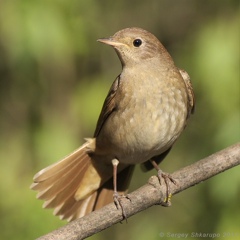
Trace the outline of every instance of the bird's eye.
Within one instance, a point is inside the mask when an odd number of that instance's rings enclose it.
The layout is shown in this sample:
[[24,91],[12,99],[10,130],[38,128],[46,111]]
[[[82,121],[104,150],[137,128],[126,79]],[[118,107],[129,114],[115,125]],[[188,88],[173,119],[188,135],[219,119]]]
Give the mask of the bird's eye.
[[140,39],[136,39],[133,41],[133,45],[136,47],[140,47],[142,43],[142,40]]

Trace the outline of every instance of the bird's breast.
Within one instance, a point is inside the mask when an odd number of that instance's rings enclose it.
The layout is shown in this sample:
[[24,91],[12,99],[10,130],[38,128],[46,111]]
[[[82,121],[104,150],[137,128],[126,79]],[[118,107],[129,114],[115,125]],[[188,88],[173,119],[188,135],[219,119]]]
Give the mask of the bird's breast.
[[184,85],[180,84],[160,84],[157,86],[152,85],[148,86],[141,85],[136,87],[128,84],[127,88],[123,88],[119,90],[116,96],[118,104],[116,109],[109,117],[105,123],[98,137],[101,142],[111,150],[111,154],[118,158],[120,162],[124,163],[133,164],[145,162],[152,157],[161,153],[168,149],[178,137],[184,128],[187,114],[187,95]]

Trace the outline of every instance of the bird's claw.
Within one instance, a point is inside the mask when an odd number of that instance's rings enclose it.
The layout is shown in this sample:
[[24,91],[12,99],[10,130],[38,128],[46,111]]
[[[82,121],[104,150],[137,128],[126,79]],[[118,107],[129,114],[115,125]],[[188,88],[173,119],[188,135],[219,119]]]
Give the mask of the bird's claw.
[[122,198],[125,198],[131,201],[130,197],[128,196],[130,195],[119,195],[119,193],[118,192],[114,192],[113,197],[113,199],[117,209],[121,209],[122,211],[122,215],[124,220],[125,218],[127,223],[127,217],[126,212],[123,205],[121,201]]
[[166,207],[171,206],[171,199],[172,195],[170,191],[169,179],[173,184],[176,184],[176,182],[172,177],[170,174],[166,173],[164,173],[160,168],[157,173],[157,174],[159,181],[160,185],[162,185],[162,179],[163,179],[166,185],[166,197],[163,203],[161,204]]

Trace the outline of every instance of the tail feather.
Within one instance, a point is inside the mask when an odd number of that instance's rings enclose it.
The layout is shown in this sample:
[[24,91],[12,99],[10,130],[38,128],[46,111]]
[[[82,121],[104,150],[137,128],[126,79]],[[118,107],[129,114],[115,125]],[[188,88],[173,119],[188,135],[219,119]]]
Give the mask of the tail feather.
[[76,166],[71,166],[73,167],[68,170],[68,172],[61,176],[59,176],[55,175],[54,177],[55,179],[50,178],[42,182],[43,187],[47,187],[45,186],[50,185],[52,186],[45,191],[40,191],[37,196],[37,198],[44,200],[48,200],[53,198],[55,196],[59,197],[59,195],[68,195],[74,191],[78,186],[81,181],[83,176],[82,172],[88,167],[89,163],[87,162],[81,163],[83,162],[80,161],[76,162]]
[[80,201],[77,201],[63,213],[61,211],[57,214],[55,215],[60,215],[61,220],[62,219],[66,219],[69,221],[79,218],[93,211],[94,209],[95,211],[94,206],[96,199],[97,192],[95,192],[89,196],[85,199]]
[[57,216],[66,215],[66,214],[69,210],[70,209],[75,205],[76,205],[77,202],[73,196],[69,196],[61,205],[55,207],[54,214],[55,215]]
[[105,189],[104,186],[99,189],[83,200],[72,202],[70,202],[64,206],[58,209],[55,209],[54,214],[59,216],[61,220],[67,219],[67,221],[71,221],[75,219],[80,218],[95,210],[99,209],[104,206],[112,202],[113,200],[113,190],[111,189]]
[[[44,208],[54,208],[58,206],[59,204],[64,203],[62,207],[65,205],[68,205],[67,202],[69,198],[73,198],[73,200],[71,201],[75,202],[75,198],[74,197],[80,183],[83,177],[82,171],[77,171],[75,172],[73,171],[68,178],[70,178],[69,182],[64,179],[63,183],[60,179],[60,181],[63,185],[57,184],[60,188],[58,190],[57,187],[55,193],[51,193],[51,191],[48,199],[42,199],[45,200],[49,200],[44,203]],[[77,170],[79,166],[75,166],[77,167],[73,170]],[[53,188],[55,187],[54,185]]]
[[[98,171],[101,171],[102,167],[93,172],[88,170],[93,167],[91,158],[87,153],[89,150],[89,145],[94,141],[88,141],[77,150],[60,161],[38,172],[34,177],[34,182],[31,186],[31,189],[38,191],[37,198],[44,200],[43,208],[54,208],[54,215],[60,216],[60,219],[66,219],[69,221],[79,218],[95,210],[100,208],[113,201],[113,182],[112,175],[108,176],[101,176],[100,181],[99,179],[99,174],[95,179],[94,175],[88,175],[88,172],[98,174]],[[128,174],[132,173],[133,166],[128,166],[119,173],[118,182],[119,191],[125,192],[128,186],[130,175]],[[83,187],[84,186],[84,191],[90,191],[83,194],[84,198],[77,201],[76,192]],[[88,188],[89,180],[90,182],[101,181],[98,186],[101,186],[95,190],[90,187]],[[111,169],[109,169],[108,174],[111,173]],[[111,168],[111,164],[107,166]]]
[[76,162],[79,161],[80,158],[86,155],[86,151],[85,150],[87,147],[87,143],[86,143],[72,153],[61,160],[43,169],[36,174],[35,173],[34,179],[33,177],[34,182],[40,182],[44,181],[49,178],[51,178],[58,174],[59,176],[62,172],[63,173],[69,168],[70,168],[75,165]]
[[[82,217],[87,214],[95,210],[99,209],[108,204],[112,202],[113,202],[113,179],[112,177],[107,181],[96,191],[87,198],[81,201],[77,202],[70,208],[68,210],[64,215],[60,216],[61,219],[66,219],[69,221]],[[121,194],[127,193],[126,192],[129,185],[134,168],[133,164],[124,169],[119,173],[118,174],[118,193]],[[61,214],[61,212],[60,211],[57,215]]]

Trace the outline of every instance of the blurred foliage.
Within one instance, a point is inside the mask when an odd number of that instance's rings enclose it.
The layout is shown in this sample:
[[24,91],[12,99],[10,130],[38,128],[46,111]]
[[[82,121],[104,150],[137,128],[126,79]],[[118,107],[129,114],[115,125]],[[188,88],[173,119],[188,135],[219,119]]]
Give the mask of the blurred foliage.
[[[110,36],[124,27],[136,26],[144,28],[154,33],[163,43],[174,58],[176,65],[187,70],[191,76],[197,99],[196,111],[182,137],[176,144],[166,161],[161,165],[163,169],[170,172],[200,159],[214,152],[239,141],[240,131],[239,40],[239,1],[230,0],[212,1],[183,0],[115,1],[105,0],[71,1],[55,0],[49,1],[11,0],[0,1],[0,135],[0,162],[1,166],[0,183],[1,196],[0,203],[0,239],[33,239],[67,223],[53,216],[50,211],[41,209],[42,202],[35,199],[35,192],[28,190],[34,173],[74,150],[82,143],[84,137],[91,137],[104,99],[111,83],[121,70],[121,66],[113,50],[96,42],[97,38]],[[239,232],[240,215],[239,210],[240,183],[239,166],[173,197],[171,208],[153,207],[129,219],[128,224],[118,224],[90,238],[95,240],[110,239],[160,239],[160,233],[181,233],[204,232],[214,233]],[[138,167],[133,177],[130,192],[143,184],[154,171],[143,175]]]

